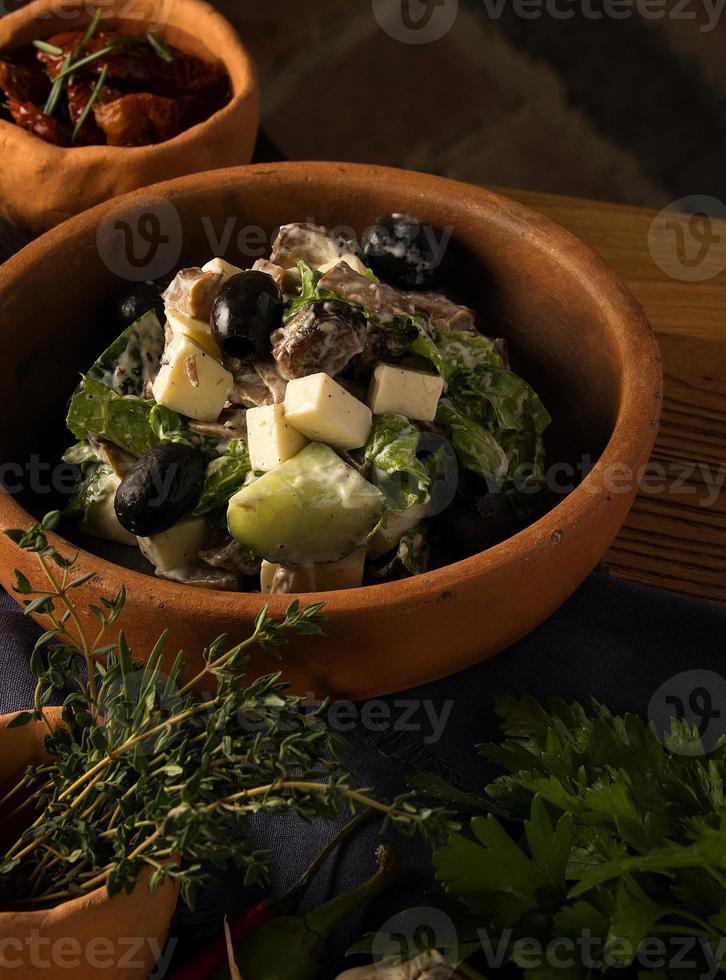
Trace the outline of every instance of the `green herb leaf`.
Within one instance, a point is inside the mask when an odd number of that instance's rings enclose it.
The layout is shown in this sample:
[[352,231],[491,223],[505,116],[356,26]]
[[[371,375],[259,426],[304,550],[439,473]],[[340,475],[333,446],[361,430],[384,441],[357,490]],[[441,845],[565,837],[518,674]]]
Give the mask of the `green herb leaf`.
[[25,711],[17,714],[7,723],[6,728],[11,729],[23,727],[33,721],[34,717],[32,712]]
[[148,381],[157,374],[164,347],[164,331],[155,312],[150,310],[127,328],[94,363],[87,373],[87,377],[102,383],[122,395],[144,396]]
[[148,42],[160,59],[166,63],[173,63],[174,58],[172,53],[162,36],[158,31],[148,31],[147,36]]
[[245,485],[251,475],[251,464],[246,444],[240,440],[231,440],[224,455],[212,461],[209,465],[206,473],[204,485],[200,499],[193,512],[197,516],[206,514],[226,506],[232,496]]
[[106,82],[108,74],[108,67],[106,64],[103,68],[101,73],[94,86],[87,102],[74,127],[71,138],[71,142],[74,143],[78,137],[100,95],[102,89]]
[[57,57],[61,56],[63,53],[62,49],[50,43],[40,39],[35,39],[32,43],[36,49],[44,53]]
[[389,509],[399,511],[405,510],[413,505],[426,502],[430,497],[432,481],[431,476],[424,463],[417,455],[421,432],[409,419],[401,415],[380,415],[373,418],[373,425],[364,451],[366,464],[372,468],[371,480],[384,494]]

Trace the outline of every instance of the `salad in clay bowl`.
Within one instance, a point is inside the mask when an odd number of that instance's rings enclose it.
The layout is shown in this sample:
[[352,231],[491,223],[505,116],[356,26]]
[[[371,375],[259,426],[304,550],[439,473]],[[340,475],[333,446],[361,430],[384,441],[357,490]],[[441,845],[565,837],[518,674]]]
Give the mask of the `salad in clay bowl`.
[[182,269],[169,283],[148,285],[114,303],[121,334],[88,370],[71,399],[67,424],[76,441],[63,458],[78,466],[79,482],[65,514],[86,534],[136,548],[158,576],[189,585],[221,590],[299,593],[344,589],[420,573],[479,552],[516,532],[545,508],[543,435],[551,419],[535,391],[510,369],[506,343],[479,330],[475,313],[446,294],[447,259],[440,261],[431,231],[414,217],[394,214],[381,217],[359,245],[313,224],[290,224],[279,229],[269,257],[244,270],[214,256],[201,267]]

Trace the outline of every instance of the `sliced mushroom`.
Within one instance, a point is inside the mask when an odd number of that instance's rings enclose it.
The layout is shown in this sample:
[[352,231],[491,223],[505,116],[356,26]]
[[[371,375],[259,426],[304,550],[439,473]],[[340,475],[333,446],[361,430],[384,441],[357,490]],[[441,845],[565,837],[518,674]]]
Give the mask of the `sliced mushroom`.
[[230,591],[240,591],[240,582],[238,576],[230,572],[212,568],[206,564],[199,564],[163,573],[157,570],[156,575],[160,578],[164,578],[178,583],[191,585],[211,590]]
[[273,355],[283,375],[289,380],[320,372],[326,373],[332,377],[344,370],[352,359],[363,352],[367,343],[366,319],[354,307],[336,300],[320,300],[305,306],[289,320],[283,329],[274,335]]
[[444,332],[459,331],[476,332],[475,312],[467,307],[457,304],[440,294],[432,293],[409,293],[408,296],[413,303],[417,311],[426,314],[435,328]]
[[211,567],[240,576],[256,576],[260,574],[261,560],[253,555],[239,543],[226,534],[222,534],[198,555],[200,560]]
[[475,331],[475,313],[467,307],[457,304],[440,294],[432,293],[403,292],[385,284],[374,282],[356,272],[342,261],[320,279],[319,288],[335,293],[348,301],[370,309],[379,314],[383,323],[390,317],[411,317],[417,312],[426,314],[436,328],[444,331],[459,330]]
[[176,310],[193,318],[208,322],[211,316],[213,302],[222,284],[223,278],[221,274],[212,272],[205,272],[199,268],[188,268],[180,271],[173,280],[163,295],[165,306],[169,309]]
[[232,373],[234,380],[234,388],[229,400],[231,406],[241,406],[248,408],[271,404],[275,401],[268,386],[262,379],[251,361],[232,358],[225,356],[222,361],[226,369]]
[[285,268],[270,261],[265,259],[258,259],[251,268],[255,271],[259,271],[271,276],[285,297],[290,298],[296,295],[300,288],[301,284],[301,280],[299,272],[296,267],[290,268]]
[[270,261],[284,269],[295,268],[299,259],[316,269],[337,259],[352,250],[350,244],[336,239],[323,227],[308,223],[293,223],[281,227],[272,246]]
[[93,441],[94,444],[103,460],[108,464],[116,475],[123,479],[129,471],[136,461],[135,457],[109,442],[101,439]]
[[368,308],[381,315],[382,319],[397,316],[411,318],[415,313],[415,305],[409,296],[383,283],[373,281],[355,271],[345,262],[339,262],[332,270],[324,275],[320,281],[318,288],[332,292],[350,302]]
[[272,397],[274,403],[279,403],[284,402],[287,385],[287,381],[281,375],[277,363],[271,359],[270,360],[260,361],[257,360],[253,362],[254,367],[257,373],[267,387]]
[[240,439],[247,440],[246,409],[231,408],[223,410],[218,421],[213,423],[191,421],[188,423],[191,430],[203,435],[222,440]]

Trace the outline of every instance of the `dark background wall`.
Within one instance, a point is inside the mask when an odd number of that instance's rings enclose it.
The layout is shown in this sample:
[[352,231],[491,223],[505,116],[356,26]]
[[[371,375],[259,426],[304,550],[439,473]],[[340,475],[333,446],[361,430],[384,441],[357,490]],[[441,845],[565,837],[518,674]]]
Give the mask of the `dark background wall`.
[[[712,7],[716,0],[559,0],[555,11],[575,14],[569,20],[560,19],[534,0],[520,6],[507,0],[441,0],[429,24],[408,37],[434,33],[456,7],[453,27],[440,39],[413,45],[389,35],[401,32],[403,3],[414,20],[426,14],[422,0],[217,0],[216,5],[235,23],[258,61],[263,89],[263,125],[287,157],[373,161],[420,169],[487,184],[514,186],[656,206],[687,195],[712,195],[726,201],[726,12]],[[395,25],[388,33],[378,21]]]

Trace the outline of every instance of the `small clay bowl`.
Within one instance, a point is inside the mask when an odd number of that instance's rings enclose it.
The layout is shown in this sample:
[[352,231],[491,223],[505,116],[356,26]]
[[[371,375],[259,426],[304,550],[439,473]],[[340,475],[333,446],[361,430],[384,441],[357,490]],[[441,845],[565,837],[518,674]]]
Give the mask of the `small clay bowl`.
[[[427,175],[371,166],[329,163],[286,163],[219,171],[176,180],[86,212],[29,246],[0,269],[0,412],[4,420],[0,442],[0,461],[26,462],[33,453],[52,463],[48,427],[61,434],[66,403],[78,377],[104,345],[93,333],[95,310],[119,287],[113,254],[106,251],[104,229],[121,221],[132,226],[150,207],[172,208],[184,232],[175,267],[201,264],[214,252],[209,232],[227,229],[228,260],[251,264],[263,233],[268,239],[280,223],[310,219],[359,234],[385,212],[408,212],[452,233],[461,254],[450,283],[459,297],[477,308],[482,329],[508,339],[514,367],[540,392],[553,417],[548,446],[550,462],[585,467],[586,477],[542,519],[500,544],[470,558],[419,576],[354,590],[304,596],[303,602],[326,601],[328,639],[295,640],[285,651],[280,669],[298,692],[361,698],[401,690],[453,673],[497,653],[539,625],[564,602],[604,556],[622,524],[635,495],[638,472],[648,459],[657,433],[661,401],[661,369],[658,348],[642,309],[613,272],[586,245],[546,218],[487,190]],[[86,540],[78,562],[99,575],[79,597],[110,596],[125,582],[129,605],[122,623],[139,658],[147,653],[164,627],[170,628],[169,655],[183,647],[198,667],[203,645],[223,632],[235,641],[247,636],[265,600],[259,595],[207,592],[146,576],[99,557],[97,546]],[[0,527],[21,527],[51,508],[52,497],[22,498],[0,493]],[[35,560],[0,536],[0,579],[9,587],[14,566],[36,580]],[[255,654],[254,669],[266,672],[278,666],[268,653]],[[269,600],[273,614],[282,614],[290,598],[276,595]],[[71,552],[71,543],[55,539],[57,546]],[[157,276],[174,270],[156,267]]]
[[211,5],[197,0],[102,0],[38,0],[0,19],[0,55],[61,32],[84,29],[97,6],[104,10],[102,26],[119,26],[126,34],[141,35],[151,27],[157,28],[168,43],[208,61],[222,61],[229,75],[232,95],[227,105],[204,121],[163,143],[141,147],[88,146],[65,148],[52,145],[5,120],[0,120],[2,163],[0,170],[0,217],[19,232],[36,235],[97,204],[152,183],[200,171],[248,163],[252,157],[259,123],[259,91],[254,63],[233,27]]
[[[153,897],[148,890],[149,871],[145,873],[131,894],[121,893],[110,899],[104,887],[44,910],[0,912],[0,965],[3,975],[23,977],[42,975],[45,980],[66,980],[70,975],[76,980],[146,980],[165,944],[178,896],[178,887],[170,881],[164,882]],[[0,716],[0,798],[11,788],[28,765],[39,765],[48,759],[45,749],[45,726],[39,721],[14,730],[5,728],[14,715]],[[60,722],[60,709],[49,708],[45,711],[53,724]],[[3,846],[12,843],[1,812]],[[23,828],[13,827],[16,833]]]

